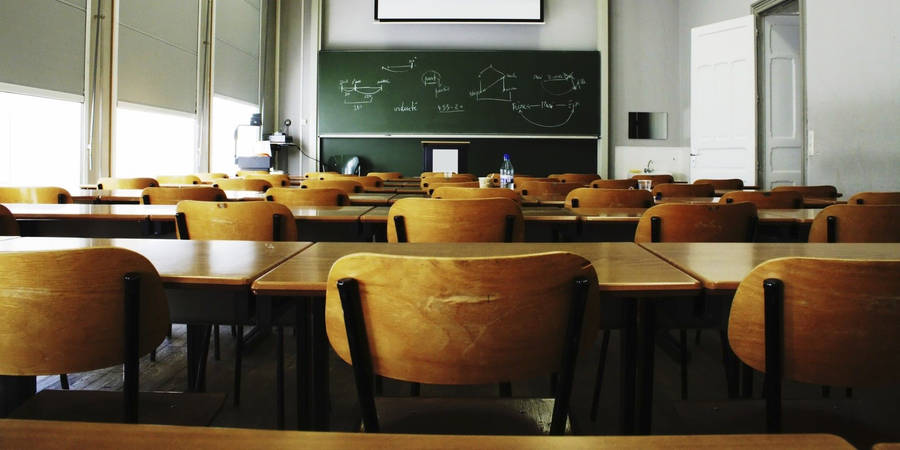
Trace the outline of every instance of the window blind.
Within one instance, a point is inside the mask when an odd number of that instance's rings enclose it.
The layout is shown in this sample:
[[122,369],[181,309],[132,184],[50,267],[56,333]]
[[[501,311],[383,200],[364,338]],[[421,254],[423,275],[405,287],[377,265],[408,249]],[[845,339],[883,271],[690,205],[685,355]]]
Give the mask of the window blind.
[[259,52],[261,31],[260,22],[260,0],[217,0],[216,5],[215,24],[215,55],[213,84],[215,93],[257,105],[259,104]]

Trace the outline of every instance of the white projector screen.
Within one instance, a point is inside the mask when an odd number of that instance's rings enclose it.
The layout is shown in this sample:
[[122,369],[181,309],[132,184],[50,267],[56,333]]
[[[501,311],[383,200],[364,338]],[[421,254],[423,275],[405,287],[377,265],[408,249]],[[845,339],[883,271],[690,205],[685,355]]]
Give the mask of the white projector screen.
[[543,22],[543,0],[375,0],[375,19],[379,21],[455,21],[478,22]]

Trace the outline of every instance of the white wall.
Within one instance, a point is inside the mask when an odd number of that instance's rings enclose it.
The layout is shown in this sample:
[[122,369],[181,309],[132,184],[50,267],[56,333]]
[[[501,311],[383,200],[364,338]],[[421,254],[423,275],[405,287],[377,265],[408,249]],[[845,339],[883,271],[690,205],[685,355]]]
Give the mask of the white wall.
[[841,0],[807,0],[806,5],[807,37],[807,84],[808,128],[814,132],[814,155],[807,158],[807,184],[834,184],[847,197],[861,191],[900,191],[900,42],[900,3],[896,0],[867,0],[864,5],[851,4]]

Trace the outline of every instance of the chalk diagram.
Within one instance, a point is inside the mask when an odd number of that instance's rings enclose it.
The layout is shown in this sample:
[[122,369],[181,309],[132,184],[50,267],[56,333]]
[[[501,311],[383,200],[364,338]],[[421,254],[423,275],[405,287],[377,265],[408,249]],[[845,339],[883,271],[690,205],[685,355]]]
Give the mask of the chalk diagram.
[[574,73],[562,73],[560,74],[534,75],[534,79],[540,81],[540,86],[543,91],[551,95],[558,96],[566,95],[582,88],[587,82],[582,78],[575,78]]
[[512,98],[513,92],[518,88],[507,85],[507,81],[518,78],[516,74],[508,74],[496,69],[492,64],[480,71],[477,76],[479,85],[478,89],[469,93],[477,102],[484,101],[491,101],[512,102]]
[[383,79],[376,82],[375,85],[361,85],[362,81],[357,79],[350,80],[340,80],[339,84],[343,99],[343,103],[347,105],[352,105],[354,111],[361,110],[364,105],[373,103],[376,95],[382,93],[386,84],[390,84],[389,80]]
[[433,86],[434,92],[434,97],[438,98],[440,94],[446,93],[450,91],[450,86],[443,84],[441,74],[434,70],[427,70],[421,74],[421,81],[426,88]]
[[[544,128],[557,128],[566,125],[574,116],[577,109],[581,103],[572,99],[567,102],[563,103],[555,103],[547,101],[541,101],[540,103],[532,104],[513,103],[512,108],[522,119],[533,125]],[[530,118],[525,111],[537,111]],[[541,116],[540,120],[535,116]]]
[[406,64],[398,65],[382,65],[381,68],[382,70],[393,73],[403,73],[412,71],[415,67],[415,63],[416,57],[411,57]]

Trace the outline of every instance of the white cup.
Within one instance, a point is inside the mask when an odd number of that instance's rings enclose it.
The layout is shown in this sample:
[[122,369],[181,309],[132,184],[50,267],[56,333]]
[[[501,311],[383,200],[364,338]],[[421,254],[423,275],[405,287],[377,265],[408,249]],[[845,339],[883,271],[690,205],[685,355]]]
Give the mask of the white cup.
[[644,190],[651,191],[652,189],[652,180],[638,180],[638,188]]
[[491,187],[490,178],[488,177],[479,177],[478,179],[480,188],[489,188]]

